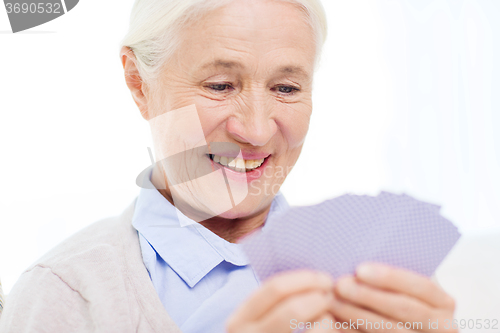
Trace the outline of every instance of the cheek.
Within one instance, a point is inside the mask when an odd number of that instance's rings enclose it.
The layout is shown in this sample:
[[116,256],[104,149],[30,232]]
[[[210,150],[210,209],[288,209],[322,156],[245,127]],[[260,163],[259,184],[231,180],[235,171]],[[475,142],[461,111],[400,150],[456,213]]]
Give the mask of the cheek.
[[288,112],[278,119],[277,120],[278,125],[280,128],[285,140],[289,150],[302,147],[306,137],[309,127],[311,112],[310,108],[304,108],[301,110],[295,110]]
[[203,97],[195,98],[195,103],[203,130],[207,140],[215,134],[218,133],[218,129],[225,121],[229,115],[233,114],[233,108],[231,104],[227,101],[214,101]]

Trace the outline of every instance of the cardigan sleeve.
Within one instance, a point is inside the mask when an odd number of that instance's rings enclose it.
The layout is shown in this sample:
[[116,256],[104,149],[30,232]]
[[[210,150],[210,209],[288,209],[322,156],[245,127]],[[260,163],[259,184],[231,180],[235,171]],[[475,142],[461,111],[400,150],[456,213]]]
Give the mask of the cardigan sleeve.
[[4,333],[53,332],[76,332],[80,333],[94,332],[93,324],[89,309],[89,303],[81,296],[79,292],[72,289],[48,267],[35,266],[34,268],[23,273],[7,297],[3,313],[0,319],[0,332]]

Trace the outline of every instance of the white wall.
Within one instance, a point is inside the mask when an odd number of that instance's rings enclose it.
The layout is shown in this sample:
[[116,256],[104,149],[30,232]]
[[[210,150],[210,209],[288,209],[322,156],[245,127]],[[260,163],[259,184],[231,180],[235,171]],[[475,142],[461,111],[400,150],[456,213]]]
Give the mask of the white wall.
[[[330,34],[315,89],[315,109],[309,136],[303,156],[285,187],[289,199],[295,203],[316,202],[331,195],[346,192],[377,192],[381,189],[406,192],[417,197],[443,206],[443,213],[459,225],[462,230],[500,227],[500,103],[500,63],[494,59],[500,59],[500,2],[455,0],[443,1],[383,1],[324,1],[329,14]],[[315,172],[319,165],[323,172]]]
[[[291,204],[310,204],[347,192],[376,194],[379,190],[403,191],[420,199],[443,205],[443,214],[457,224],[463,232],[487,232],[500,228],[500,137],[500,67],[495,58],[500,59],[500,2],[488,0],[399,0],[323,0],[329,16],[330,33],[315,84],[315,107],[309,135],[300,160],[282,189]],[[107,1],[85,0],[63,17],[23,33],[11,34],[6,13],[0,8],[0,142],[2,155],[0,163],[0,273],[5,293],[9,291],[23,269],[49,249],[74,232],[102,217],[119,213],[138,193],[134,178],[150,163],[147,148],[151,146],[147,124],[140,116],[125,85],[118,50],[119,41],[125,34],[132,1]]]

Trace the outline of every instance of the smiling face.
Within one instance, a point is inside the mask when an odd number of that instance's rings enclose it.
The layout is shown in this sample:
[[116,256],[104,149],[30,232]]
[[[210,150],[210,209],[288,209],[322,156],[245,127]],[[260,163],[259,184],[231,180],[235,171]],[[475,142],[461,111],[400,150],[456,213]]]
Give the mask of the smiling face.
[[[233,219],[251,216],[268,209],[274,196],[298,158],[307,133],[312,109],[311,93],[316,47],[313,30],[307,22],[306,14],[294,4],[272,0],[247,1],[235,0],[228,5],[213,11],[184,29],[180,39],[181,43],[173,56],[165,65],[156,87],[161,93],[151,95],[146,118],[151,119],[179,109],[186,111],[184,120],[173,116],[158,123],[152,132],[157,156],[170,156],[174,153],[158,152],[165,147],[200,148],[193,151],[188,162],[188,169],[197,170],[207,167],[217,170],[223,168],[228,179],[238,185],[231,190],[239,191],[243,185],[248,192],[244,200],[231,209],[216,215],[226,219]],[[210,206],[217,191],[228,191],[224,184],[222,189],[208,188],[210,181],[197,188],[189,187],[177,194],[188,205],[203,210]],[[161,175],[171,183],[174,178],[183,178],[183,166],[163,164]],[[222,142],[231,143],[241,150],[240,158],[228,163],[235,154],[230,147],[207,150],[200,149],[211,142]],[[172,131],[181,131],[181,135],[190,135],[191,145],[172,143]],[[185,134],[193,131],[199,118],[203,137],[195,138],[196,134]],[[172,197],[172,188],[167,188],[165,192]]]

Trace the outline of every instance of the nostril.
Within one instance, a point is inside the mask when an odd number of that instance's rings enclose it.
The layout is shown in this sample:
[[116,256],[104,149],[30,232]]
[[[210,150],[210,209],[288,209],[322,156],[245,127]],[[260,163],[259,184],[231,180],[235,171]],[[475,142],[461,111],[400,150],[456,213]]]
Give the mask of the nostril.
[[248,143],[250,142],[241,136],[235,133],[232,134],[238,139],[236,140],[241,140],[243,144],[244,143]]
[[249,144],[255,146],[264,146],[273,136],[276,132],[277,128],[276,124],[272,124],[273,119],[263,118],[239,119],[234,117],[229,119],[226,124],[226,129],[231,135],[233,139],[240,143]]

